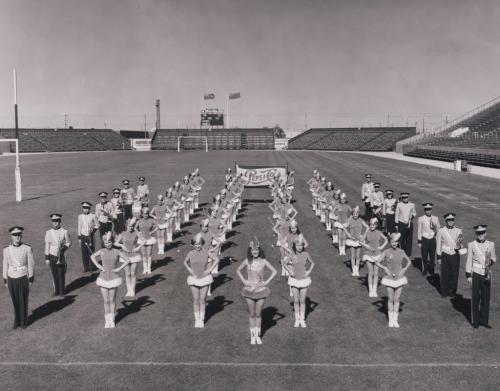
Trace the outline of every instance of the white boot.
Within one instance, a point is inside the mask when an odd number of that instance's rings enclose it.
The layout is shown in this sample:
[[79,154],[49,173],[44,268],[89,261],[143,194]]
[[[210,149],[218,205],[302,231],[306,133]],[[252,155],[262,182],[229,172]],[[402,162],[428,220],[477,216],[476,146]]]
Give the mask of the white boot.
[[332,242],[333,244],[337,244],[338,242],[338,235],[334,234],[333,236],[332,234]]
[[260,332],[261,332],[260,328],[257,328],[256,326],[255,331],[255,339],[257,344],[260,345],[262,344],[262,341],[260,337]]
[[147,261],[143,261],[143,273],[141,274],[146,275],[148,271],[147,266]]
[[294,327],[296,328],[300,327],[300,321],[301,323],[300,315],[299,313],[295,313],[295,320]]
[[199,318],[199,326],[200,328],[204,328],[205,316],[205,309],[204,307],[201,311],[200,309]]
[[166,242],[168,243],[172,243],[173,240],[172,235],[173,237],[172,232],[168,232],[167,235],[167,237]]
[[377,288],[377,285],[374,285],[373,288],[372,292],[373,296],[371,297],[378,297],[377,290],[378,286]]
[[105,320],[105,324],[104,328],[109,328],[109,318],[107,313],[106,312],[104,316]]
[[194,326],[195,328],[199,328],[200,327],[199,324],[200,323],[199,318],[199,312],[194,312],[195,323]]
[[395,328],[399,328],[400,326],[398,322],[398,314],[399,316],[398,312],[393,312],[393,325]]
[[307,326],[305,322],[305,313],[301,313],[300,316],[300,325],[302,328],[306,328]]
[[389,313],[388,311],[388,317],[389,319],[388,323],[388,327],[394,327],[393,320],[393,313],[391,310]]
[[114,313],[110,313],[109,315],[108,313],[109,319],[109,328],[114,328],[115,326],[115,315]]
[[331,222],[328,222],[326,225],[326,231],[331,231]]
[[250,343],[253,345],[257,344],[256,343],[255,334],[255,328],[250,328],[250,333],[251,339]]
[[165,246],[164,239],[162,238],[160,239],[158,239],[158,254],[160,255],[164,254],[164,244]]

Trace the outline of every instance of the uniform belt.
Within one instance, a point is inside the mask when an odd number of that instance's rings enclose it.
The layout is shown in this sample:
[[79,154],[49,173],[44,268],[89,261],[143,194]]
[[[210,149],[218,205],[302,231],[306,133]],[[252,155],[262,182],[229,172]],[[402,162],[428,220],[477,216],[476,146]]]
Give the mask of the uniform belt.
[[18,272],[26,272],[28,271],[28,267],[26,266],[19,266],[17,267],[13,266],[9,266],[9,271]]
[[423,233],[422,236],[427,239],[433,239],[434,237],[434,233]]

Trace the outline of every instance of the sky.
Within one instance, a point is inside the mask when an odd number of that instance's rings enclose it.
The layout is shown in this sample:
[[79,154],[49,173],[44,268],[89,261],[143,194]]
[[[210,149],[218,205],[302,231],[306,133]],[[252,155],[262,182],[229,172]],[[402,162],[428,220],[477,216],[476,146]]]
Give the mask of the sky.
[[[20,127],[92,127],[139,130],[155,127],[155,99],[161,99],[161,127],[198,127],[201,106],[226,110],[228,92],[240,92],[241,99],[229,101],[229,126],[256,127],[279,125],[291,133],[314,127],[347,126],[414,125],[427,130],[500,96],[500,2],[487,0],[329,0],[0,0],[0,127],[13,127],[13,68],[17,71],[19,117]],[[202,102],[203,93],[215,93],[216,99]]]

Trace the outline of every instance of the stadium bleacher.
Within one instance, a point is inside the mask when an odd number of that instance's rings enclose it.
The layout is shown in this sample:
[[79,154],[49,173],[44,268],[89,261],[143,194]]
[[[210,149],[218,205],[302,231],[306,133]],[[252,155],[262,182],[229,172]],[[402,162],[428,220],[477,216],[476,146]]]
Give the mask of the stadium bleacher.
[[353,151],[361,150],[364,151],[388,151],[393,150],[397,141],[414,135],[417,130],[413,127],[399,127],[395,128],[380,127],[378,128],[312,128],[297,136],[289,140],[288,145],[288,149],[299,150],[330,150]]
[[[129,140],[110,129],[29,129],[23,128],[18,130],[19,138],[19,146],[20,152],[52,152],[75,151],[129,150],[131,149]],[[0,129],[0,137],[5,138],[15,138],[15,129]]]
[[[208,147],[211,150],[215,150],[262,149],[274,149],[274,133],[273,129],[259,128],[240,128],[236,129],[214,129],[210,130],[204,129],[158,129],[152,139],[152,150],[177,150],[179,137],[181,137],[181,149],[195,149],[202,150],[206,147],[204,137],[207,137]],[[199,138],[190,138],[194,136]]]
[[[400,146],[400,151],[409,156],[446,161],[465,160],[470,164],[488,167],[500,168],[499,156],[500,152],[500,138],[498,133],[500,129],[500,97],[480,106],[437,129],[433,135],[423,135],[412,140],[404,140]],[[458,129],[466,130],[457,137],[452,133]]]

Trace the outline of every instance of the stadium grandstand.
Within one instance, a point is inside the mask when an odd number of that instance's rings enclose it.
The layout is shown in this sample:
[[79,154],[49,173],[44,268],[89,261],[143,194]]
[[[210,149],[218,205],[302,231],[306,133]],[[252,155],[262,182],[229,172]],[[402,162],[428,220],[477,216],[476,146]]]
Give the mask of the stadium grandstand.
[[369,128],[312,128],[289,140],[288,149],[297,150],[327,150],[350,151],[390,151],[394,149],[397,141],[410,137],[416,134],[416,127],[371,127]]
[[[85,151],[127,150],[131,149],[130,141],[116,132],[110,129],[44,129],[20,128],[18,131],[20,152],[50,152]],[[0,129],[0,138],[12,139],[16,137],[16,133],[15,129]]]
[[431,134],[418,135],[400,142],[397,147],[397,151],[403,153],[408,156],[446,161],[464,160],[471,164],[480,166],[500,168],[500,140],[499,136],[500,126],[500,97],[482,105],[439,127]]
[[208,145],[208,150],[237,150],[241,149],[258,150],[265,150],[274,149],[274,130],[266,128],[233,128],[229,129],[158,129],[155,133],[152,140],[152,150],[177,150],[178,148],[189,150],[204,149]]

